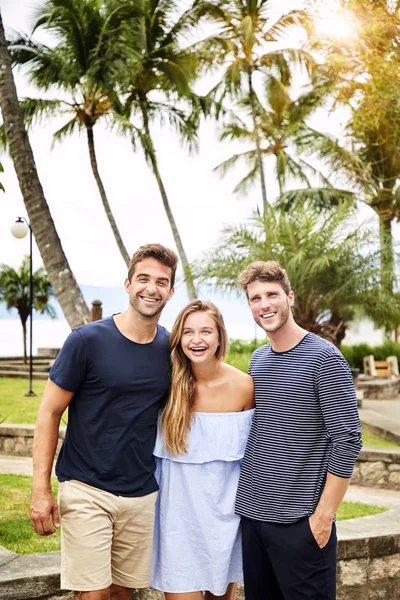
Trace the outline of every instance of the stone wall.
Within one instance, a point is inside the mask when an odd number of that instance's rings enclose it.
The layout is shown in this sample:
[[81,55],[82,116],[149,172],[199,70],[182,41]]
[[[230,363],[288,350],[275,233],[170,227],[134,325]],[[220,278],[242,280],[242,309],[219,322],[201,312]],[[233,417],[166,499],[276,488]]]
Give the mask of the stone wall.
[[[376,516],[338,523],[343,528],[348,527],[350,531],[341,537],[338,547],[338,577],[337,600],[400,600],[400,509],[396,508]],[[356,521],[365,521],[365,532],[364,536],[352,534],[351,528],[355,526]],[[382,535],[376,534],[381,529]],[[374,528],[374,535],[371,534]],[[376,524],[371,527],[372,523]]]
[[[367,528],[371,534],[361,537],[346,531],[346,527],[351,529],[352,525],[348,522],[339,523],[338,565],[337,570],[338,577],[337,600],[400,600],[400,530],[382,535],[372,535],[372,529],[380,529],[379,520],[380,514],[373,517],[364,517],[369,522]],[[53,600],[72,600],[74,594],[59,591],[58,567],[60,558],[58,553],[48,553],[19,557],[0,569],[0,587],[2,600],[44,599]],[[132,595],[132,600],[164,600],[164,594],[148,588],[141,590],[135,590]],[[237,591],[236,600],[244,600],[243,586],[239,585]],[[398,519],[392,514],[391,519]],[[397,509],[398,514],[400,518],[400,509]],[[344,532],[341,538],[341,528]]]
[[355,466],[352,483],[356,485],[394,490],[400,490],[400,449],[394,449],[390,450],[378,448],[374,449],[366,449],[362,450]]
[[[0,454],[11,456],[31,457],[32,453],[33,438],[35,426],[33,425],[12,425],[0,424]],[[58,451],[65,436],[65,427],[60,428],[59,436]]]
[[385,400],[400,399],[400,380],[389,378],[378,378],[380,377],[370,378],[367,377],[363,378],[360,377],[356,387],[363,392],[363,399]]

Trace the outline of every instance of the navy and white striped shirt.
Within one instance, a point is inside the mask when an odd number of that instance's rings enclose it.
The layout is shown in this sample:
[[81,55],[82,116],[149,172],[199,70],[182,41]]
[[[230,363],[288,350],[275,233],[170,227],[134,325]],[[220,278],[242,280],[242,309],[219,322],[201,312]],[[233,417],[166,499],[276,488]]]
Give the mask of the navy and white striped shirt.
[[260,347],[253,354],[248,371],[254,379],[256,408],[243,462],[236,501],[236,512],[246,518],[277,523],[290,523],[313,514],[321,496],[328,472],[343,478],[350,478],[362,444],[356,397],[349,366],[343,356],[332,344],[309,332],[295,347],[285,352],[275,352],[270,344]]

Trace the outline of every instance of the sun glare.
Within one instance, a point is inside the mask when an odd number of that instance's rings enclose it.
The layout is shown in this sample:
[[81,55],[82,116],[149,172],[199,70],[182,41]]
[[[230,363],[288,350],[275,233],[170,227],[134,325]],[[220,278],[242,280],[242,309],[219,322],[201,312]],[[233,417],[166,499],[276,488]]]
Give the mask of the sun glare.
[[356,32],[355,24],[348,13],[345,13],[337,4],[331,1],[324,3],[324,6],[319,9],[315,19],[315,31],[317,35],[344,40],[353,38]]

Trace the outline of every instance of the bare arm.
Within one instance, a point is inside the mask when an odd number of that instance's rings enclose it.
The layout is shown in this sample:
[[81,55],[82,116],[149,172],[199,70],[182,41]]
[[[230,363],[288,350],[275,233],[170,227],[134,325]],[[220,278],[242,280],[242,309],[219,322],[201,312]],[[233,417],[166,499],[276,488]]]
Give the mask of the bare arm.
[[51,492],[50,478],[55,454],[57,446],[60,420],[63,413],[71,401],[73,393],[58,386],[50,380],[48,380],[41,402],[36,423],[33,446],[33,472],[32,495],[30,510],[30,519],[35,532],[41,535],[50,535],[60,526],[59,521],[57,503]]
[[309,519],[311,530],[320,548],[323,548],[328,542],[331,534],[333,518],[339,506],[342,501],[349,486],[350,478],[344,478],[328,473],[325,486],[319,502],[314,513]]

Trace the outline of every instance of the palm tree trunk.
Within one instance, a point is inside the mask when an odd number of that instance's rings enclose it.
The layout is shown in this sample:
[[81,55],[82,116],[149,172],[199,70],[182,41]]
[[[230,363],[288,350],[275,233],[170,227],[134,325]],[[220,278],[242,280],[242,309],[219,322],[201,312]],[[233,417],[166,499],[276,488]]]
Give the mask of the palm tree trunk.
[[63,250],[49,210],[37,172],[33,154],[25,127],[18,99],[11,66],[11,61],[6,42],[2,20],[0,14],[0,104],[6,133],[12,158],[32,230],[51,284],[71,328],[90,322],[89,310],[71,270]]
[[255,94],[252,81],[252,70],[250,66],[248,76],[249,93],[252,116],[253,123],[253,127],[255,138],[257,157],[259,166],[261,185],[263,212],[264,216],[267,210],[268,204],[267,198],[265,178],[264,169],[261,150],[260,143],[260,138],[259,131],[257,123],[256,115],[255,100]]
[[[381,273],[381,284],[384,291],[390,296],[393,292],[394,266],[393,247],[393,243],[391,227],[391,219],[383,214],[379,214],[380,243]],[[385,327],[385,339],[389,342],[392,338],[392,324],[387,324]]]
[[391,295],[393,292],[394,265],[393,250],[393,244],[391,226],[391,219],[387,217],[383,214],[379,214],[380,244],[381,270],[381,281],[383,289]]
[[88,144],[92,171],[97,184],[105,211],[111,227],[120,252],[128,268],[129,267],[130,261],[130,257],[125,247],[117,226],[111,209],[107,197],[99,172],[95,150],[94,142],[93,125],[86,125]]
[[188,292],[189,299],[195,299],[197,296],[193,277],[177,226],[171,209],[163,182],[159,171],[153,143],[150,134],[147,110],[146,106],[142,102],[142,111],[144,127],[149,143],[148,153],[149,153],[153,171],[160,191],[163,203],[171,228],[183,269],[186,284]]

